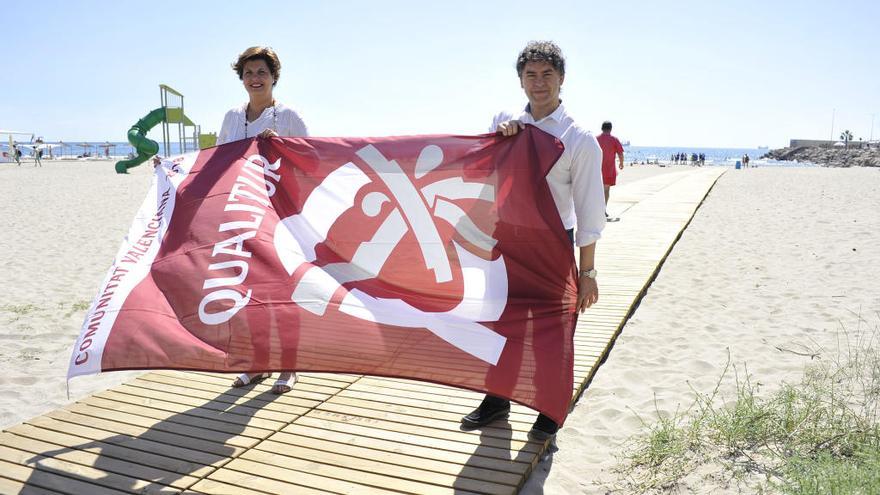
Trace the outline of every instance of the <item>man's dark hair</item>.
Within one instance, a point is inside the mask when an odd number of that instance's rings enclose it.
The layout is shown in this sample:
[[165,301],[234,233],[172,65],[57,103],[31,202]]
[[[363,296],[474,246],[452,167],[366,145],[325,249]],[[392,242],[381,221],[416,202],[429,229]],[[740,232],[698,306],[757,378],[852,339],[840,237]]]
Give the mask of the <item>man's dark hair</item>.
[[608,131],[612,130],[612,123],[609,121],[604,121],[601,126],[601,130],[604,131]]
[[551,41],[530,41],[518,56],[516,67],[518,76],[521,77],[525,66],[527,62],[538,61],[547,61],[560,75],[564,76],[565,72],[565,61],[560,47]]

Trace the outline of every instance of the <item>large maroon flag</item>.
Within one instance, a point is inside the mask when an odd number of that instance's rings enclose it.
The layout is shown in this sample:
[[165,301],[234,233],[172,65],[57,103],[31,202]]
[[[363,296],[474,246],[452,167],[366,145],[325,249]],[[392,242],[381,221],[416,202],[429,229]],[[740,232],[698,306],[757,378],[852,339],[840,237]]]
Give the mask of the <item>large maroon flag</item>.
[[513,138],[494,136],[427,136],[380,138],[278,138],[245,140],[164,161],[157,169],[153,186],[88,312],[71,358],[69,376],[124,369],[171,369],[233,372],[281,370],[340,372],[411,378],[447,384],[506,397],[539,410],[561,423],[566,415],[572,390],[574,307],[576,295],[574,255],[544,177],[563,151],[560,141],[531,126]]

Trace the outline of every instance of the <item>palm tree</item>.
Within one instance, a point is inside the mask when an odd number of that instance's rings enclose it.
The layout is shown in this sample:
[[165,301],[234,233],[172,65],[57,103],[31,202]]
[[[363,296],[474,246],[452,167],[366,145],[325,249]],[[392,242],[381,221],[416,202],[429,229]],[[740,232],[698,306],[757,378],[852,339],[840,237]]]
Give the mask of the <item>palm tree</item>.
[[841,133],[840,138],[844,141],[845,147],[845,149],[848,149],[848,143],[853,139],[853,135],[851,131],[849,130],[845,130]]

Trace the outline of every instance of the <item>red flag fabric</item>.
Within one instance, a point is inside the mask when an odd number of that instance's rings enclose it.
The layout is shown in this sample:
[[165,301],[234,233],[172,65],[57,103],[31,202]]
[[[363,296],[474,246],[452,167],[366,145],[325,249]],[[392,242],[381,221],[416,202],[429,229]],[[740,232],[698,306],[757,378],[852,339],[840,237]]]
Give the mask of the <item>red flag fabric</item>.
[[572,245],[563,227],[544,177],[564,150],[560,141],[530,125],[516,136],[425,136],[378,138],[277,138],[244,140],[164,161],[156,170],[153,185],[89,310],[72,353],[68,377],[106,371],[132,369],[170,369],[232,372],[285,370],[353,373],[410,378],[452,385],[506,397],[543,412],[561,424],[565,419],[572,390],[576,279]]

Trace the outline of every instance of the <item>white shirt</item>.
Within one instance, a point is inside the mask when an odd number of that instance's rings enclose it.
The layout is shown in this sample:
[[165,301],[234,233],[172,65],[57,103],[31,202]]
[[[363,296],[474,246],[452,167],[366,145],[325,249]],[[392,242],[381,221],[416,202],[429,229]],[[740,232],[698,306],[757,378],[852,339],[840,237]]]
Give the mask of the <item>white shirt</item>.
[[230,110],[225,115],[216,143],[219,145],[256,136],[265,129],[274,129],[281,137],[308,137],[308,131],[301,117],[293,110],[279,103],[265,109],[259,117],[245,126],[247,103]]
[[532,125],[560,139],[564,146],[563,154],[553,166],[547,176],[548,185],[565,228],[571,229],[576,227],[575,244],[580,247],[592,244],[600,238],[606,222],[605,211],[604,189],[601,172],[602,151],[595,137],[588,131],[579,126],[560,104],[553,113],[536,122],[526,108],[518,116],[508,112],[502,112],[495,116],[490,131],[494,133],[499,123],[513,119]]

